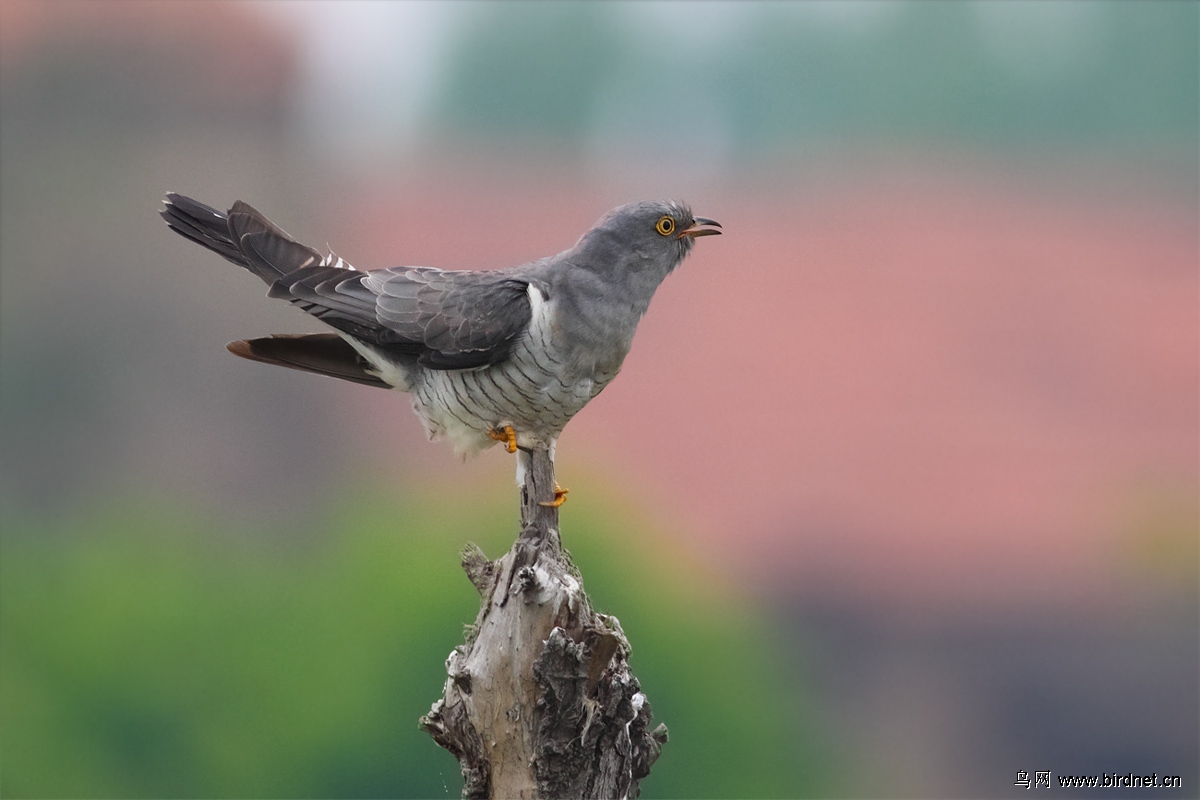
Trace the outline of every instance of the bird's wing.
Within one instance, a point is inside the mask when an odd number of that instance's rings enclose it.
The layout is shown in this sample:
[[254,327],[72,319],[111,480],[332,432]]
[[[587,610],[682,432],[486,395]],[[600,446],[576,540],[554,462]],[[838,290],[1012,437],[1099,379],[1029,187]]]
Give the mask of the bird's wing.
[[267,295],[289,300],[335,328],[370,343],[382,351],[416,357],[419,363],[431,369],[470,369],[503,361],[532,318],[527,281],[505,272],[446,271],[429,268],[399,268],[362,272],[342,267],[316,265],[295,270],[275,281]]
[[[186,196],[168,193],[162,215],[173,230],[253,272],[270,285],[268,296],[287,299],[336,329],[376,346],[379,350],[416,358],[420,364],[433,369],[469,369],[503,361],[532,318],[527,281],[510,271],[484,272],[446,271],[429,268],[397,268],[367,272],[358,271],[331,253],[325,256],[295,240],[256,210],[239,200],[226,215]],[[269,353],[274,358],[283,347],[291,359],[299,348],[312,348],[308,339],[265,344],[238,355]],[[333,351],[320,339],[319,361]]]
[[425,268],[395,268],[368,272],[361,283],[377,296],[375,310],[379,323],[386,327],[381,343],[403,345],[418,340],[424,348],[419,360],[424,366],[436,369],[466,369],[496,363],[505,359],[519,337],[528,327],[532,317],[527,281],[508,272],[447,271]]

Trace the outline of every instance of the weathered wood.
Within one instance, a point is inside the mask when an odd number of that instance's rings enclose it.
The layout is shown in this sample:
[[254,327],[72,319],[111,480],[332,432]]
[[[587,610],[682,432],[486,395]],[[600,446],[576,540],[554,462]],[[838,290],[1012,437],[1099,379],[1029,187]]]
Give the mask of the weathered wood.
[[593,611],[584,591],[581,576],[560,544],[557,509],[538,505],[555,497],[553,460],[546,449],[537,450],[517,453],[522,460],[521,534],[505,556],[491,563],[474,544],[463,552],[463,567],[482,597],[481,610],[466,639],[447,659],[448,676],[442,697],[421,720],[422,727],[459,759],[465,782],[464,798],[596,798],[637,797],[639,780],[647,775],[668,736],[664,725],[648,732],[651,709],[628,665],[630,646],[616,618]]

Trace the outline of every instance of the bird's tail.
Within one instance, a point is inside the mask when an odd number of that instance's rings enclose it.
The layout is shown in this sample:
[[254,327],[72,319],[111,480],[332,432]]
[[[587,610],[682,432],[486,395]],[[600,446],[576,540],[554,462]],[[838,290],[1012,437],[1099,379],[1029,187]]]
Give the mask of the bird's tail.
[[188,197],[168,192],[160,214],[172,230],[190,240],[199,244],[257,275],[268,284],[273,284],[282,277],[304,267],[315,265],[323,262],[320,253],[295,241],[285,232],[248,204],[237,201],[226,214]]
[[296,370],[329,376],[366,385],[392,389],[390,384],[382,380],[371,364],[338,334],[332,333],[319,334],[281,335],[231,342],[226,347],[231,353],[250,360],[287,367]]

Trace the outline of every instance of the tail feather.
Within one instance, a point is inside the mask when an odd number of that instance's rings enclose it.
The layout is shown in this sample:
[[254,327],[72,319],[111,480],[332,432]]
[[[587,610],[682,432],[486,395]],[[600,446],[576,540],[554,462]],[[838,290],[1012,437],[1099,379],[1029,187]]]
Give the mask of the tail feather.
[[282,366],[297,370],[334,377],[366,385],[384,388],[393,388],[372,371],[372,367],[359,353],[337,334],[331,333],[314,334],[280,335],[232,342],[226,346],[228,350],[238,356],[255,361]]
[[230,228],[238,238],[248,233],[267,232],[291,241],[292,237],[247,203],[239,200],[233,204],[228,213]]
[[[318,252],[298,242],[249,205],[238,200],[226,214],[181,194],[167,193],[161,216],[173,231],[257,275],[270,286],[268,297],[284,297],[343,333],[368,341],[377,341],[373,295],[356,294],[352,288],[341,291],[363,275],[339,259],[332,265],[333,255],[325,259]],[[247,359],[382,388],[392,388],[373,365],[338,333],[303,335],[280,335],[232,342],[226,346],[230,352]]]
[[184,195],[168,193],[160,214],[172,230],[252,272],[270,285],[298,269],[320,263],[322,258],[319,252],[297,242],[258,211],[242,201],[237,201],[227,215]]
[[240,237],[241,251],[251,263],[251,269],[266,281],[273,284],[281,278],[300,269],[321,263],[322,258],[320,254],[304,245],[269,231],[243,233]]
[[247,261],[231,237],[226,215],[213,208],[185,196],[174,193],[168,193],[164,202],[164,209],[159,213],[170,228],[180,235],[213,251],[230,261],[248,269]]

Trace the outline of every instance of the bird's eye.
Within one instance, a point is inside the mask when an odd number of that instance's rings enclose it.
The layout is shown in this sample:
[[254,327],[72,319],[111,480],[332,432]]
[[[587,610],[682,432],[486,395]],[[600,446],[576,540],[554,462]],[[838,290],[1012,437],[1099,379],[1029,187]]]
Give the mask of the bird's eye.
[[660,235],[667,236],[674,232],[676,224],[673,218],[669,216],[663,216],[656,222],[655,229]]

